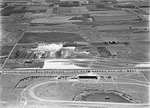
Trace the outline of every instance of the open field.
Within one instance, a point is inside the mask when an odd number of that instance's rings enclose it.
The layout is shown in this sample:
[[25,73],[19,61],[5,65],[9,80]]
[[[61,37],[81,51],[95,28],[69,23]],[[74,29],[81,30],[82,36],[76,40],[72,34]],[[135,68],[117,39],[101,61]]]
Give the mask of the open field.
[[[11,0],[4,0],[6,1],[0,0],[0,2],[11,2],[13,1]],[[32,0],[19,0],[21,2],[27,2]],[[15,1],[13,2],[18,2],[18,0],[12,0]]]
[[6,30],[10,30],[14,31],[23,30],[27,27],[27,24],[16,24],[12,23],[8,23],[6,24],[1,24],[1,28]]
[[129,32],[125,33],[117,33],[113,32],[107,33],[109,32],[105,32],[101,35],[105,38],[104,39],[106,38],[107,40],[107,37],[110,41],[111,38],[116,38],[116,40],[121,41],[137,41],[144,40],[142,41],[147,40],[149,39],[149,33],[127,33]]
[[115,31],[119,30],[117,31],[122,30],[130,29],[130,25],[106,25],[104,26],[98,26],[98,29],[101,31],[113,30],[117,30]]
[[37,32],[34,33],[30,32],[26,32],[23,37],[19,40],[19,43],[29,43],[44,42],[69,42],[73,40],[74,41],[84,41],[82,37],[81,38],[78,34],[72,33],[57,32],[51,32],[37,33],[39,32],[35,33]]
[[109,46],[108,48],[111,53],[111,54],[115,55],[113,54],[124,53],[132,53],[131,49],[125,46]]
[[138,52],[138,53],[133,54],[135,53],[121,54],[117,55],[118,60],[119,59],[123,59],[132,61],[143,62],[148,62],[149,60],[150,59],[146,57],[142,52]]
[[[23,6],[19,9],[17,9],[14,7],[8,6],[10,7],[7,7],[1,11],[1,15],[4,16],[10,16],[12,14],[19,14],[27,12],[27,10],[24,9],[27,7]],[[37,11],[28,11],[30,12],[36,13],[35,12]]]
[[119,18],[119,16],[123,16],[121,17],[128,15],[132,15],[132,14],[124,10],[111,10],[109,11],[91,11],[90,14],[92,16],[115,16],[117,19],[117,15]]
[[3,44],[8,43],[16,43],[17,42],[19,37],[20,37],[23,32],[24,31],[16,31],[18,32],[14,31],[11,31],[7,30],[9,31],[5,30],[1,30],[1,40],[0,41],[2,44],[5,43]]
[[106,19],[105,16],[93,16],[94,20],[97,22],[110,21],[121,21],[119,20],[124,21],[129,20],[127,21],[131,20],[129,21],[134,20],[138,20],[140,19],[136,16],[130,15],[126,16],[116,16],[118,17],[114,16],[108,16]]
[[18,67],[24,69],[22,68],[26,69],[30,68],[28,69],[35,69],[33,68],[37,69],[35,68],[39,69],[43,67],[44,63],[45,62],[40,61],[36,61],[32,63],[29,64],[29,63],[26,64],[25,62],[24,64],[22,60],[15,60],[17,61],[13,60],[8,60],[4,67],[4,68],[9,69],[17,69]]
[[97,7],[94,5],[87,5],[86,8],[90,11],[97,10]]
[[150,43],[149,41],[136,41],[135,45],[136,45],[139,50],[142,51],[147,58],[150,58],[149,55],[150,49],[149,51]]
[[52,31],[50,32],[57,31],[63,31],[61,32],[76,30],[78,26],[74,24],[70,23],[66,23],[68,24],[30,24],[30,25],[27,29],[27,31],[37,31],[37,30],[42,32],[43,31]]
[[[16,23],[12,23],[11,21],[11,23],[6,20],[6,24],[2,19],[3,24],[2,22],[1,26],[0,30],[1,28],[1,38],[0,43],[1,41],[2,45],[4,45],[8,43],[10,44],[11,43],[16,43],[21,36],[25,30],[27,26],[27,24]],[[20,21],[23,22],[24,22],[24,20]],[[19,20],[18,21],[19,23]]]
[[50,2],[59,2],[61,0],[44,0],[49,3]]
[[53,17],[51,18],[37,18],[32,20],[31,23],[40,23],[44,24],[42,23],[55,24],[64,23],[77,22],[83,22],[80,20],[68,20],[72,18],[70,17]]
[[59,7],[57,11],[58,11],[59,14],[62,14],[71,13],[71,7]]
[[149,72],[140,72],[148,79],[146,80],[150,81],[149,75],[150,76]]

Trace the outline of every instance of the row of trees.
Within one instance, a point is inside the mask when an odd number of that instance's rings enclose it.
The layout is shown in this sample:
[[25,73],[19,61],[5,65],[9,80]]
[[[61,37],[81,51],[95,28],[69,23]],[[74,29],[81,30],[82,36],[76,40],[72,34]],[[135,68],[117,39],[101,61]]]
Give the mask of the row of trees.
[[114,41],[110,41],[108,42],[104,42],[102,43],[106,45],[113,44],[117,44],[115,45],[120,44],[129,45],[131,43],[129,42],[118,42]]

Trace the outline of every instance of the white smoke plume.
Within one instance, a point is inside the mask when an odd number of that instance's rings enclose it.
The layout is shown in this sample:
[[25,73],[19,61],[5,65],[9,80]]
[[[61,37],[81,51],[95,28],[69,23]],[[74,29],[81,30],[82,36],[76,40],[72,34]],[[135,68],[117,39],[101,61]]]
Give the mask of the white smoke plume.
[[63,48],[63,44],[52,44],[54,43],[50,44],[47,44],[43,43],[45,44],[39,44],[39,46],[35,49],[31,49],[33,50],[46,51],[53,51],[51,50],[55,51],[58,51]]

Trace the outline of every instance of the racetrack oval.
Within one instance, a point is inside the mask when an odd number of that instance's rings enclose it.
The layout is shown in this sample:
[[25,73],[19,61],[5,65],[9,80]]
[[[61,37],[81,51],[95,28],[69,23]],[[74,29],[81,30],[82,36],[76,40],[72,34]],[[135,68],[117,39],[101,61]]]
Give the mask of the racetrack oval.
[[[37,84],[28,89],[28,92],[31,97],[37,100],[42,101],[72,101],[73,103],[73,97],[74,97],[85,90],[116,90],[121,92],[121,90],[124,94],[128,94],[126,96],[132,97],[133,99],[131,100],[137,99],[136,101],[140,102],[147,103],[148,99],[148,97],[146,97],[146,93],[148,92],[148,88],[141,85],[132,84],[122,84],[104,83],[80,82],[79,83],[80,86],[76,86],[79,84],[77,82],[61,81],[52,81],[50,82],[45,82]],[[130,91],[125,91],[125,88],[130,89]],[[142,98],[138,99],[139,96],[143,96]],[[79,99],[79,101],[84,101],[83,99]],[[87,101],[94,101],[92,100],[91,100],[87,99]],[[108,94],[105,96],[110,97]],[[132,89],[131,90],[131,85],[132,85]],[[97,101],[100,102],[101,102],[101,100]],[[128,103],[126,102],[121,102],[124,103]],[[144,90],[144,92],[140,92]],[[108,100],[107,98],[107,102],[109,102]],[[134,87],[135,85],[135,89]]]

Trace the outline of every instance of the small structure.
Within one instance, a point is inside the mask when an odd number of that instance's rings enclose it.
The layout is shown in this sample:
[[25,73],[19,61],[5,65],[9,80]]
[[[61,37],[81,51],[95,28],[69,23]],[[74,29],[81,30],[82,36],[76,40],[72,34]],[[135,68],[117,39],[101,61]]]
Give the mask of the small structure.
[[110,97],[109,96],[105,96],[105,99],[110,99]]
[[87,74],[81,74],[77,75],[77,78],[80,80],[99,80],[99,76],[98,75],[91,72]]

